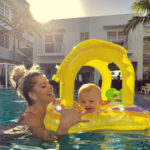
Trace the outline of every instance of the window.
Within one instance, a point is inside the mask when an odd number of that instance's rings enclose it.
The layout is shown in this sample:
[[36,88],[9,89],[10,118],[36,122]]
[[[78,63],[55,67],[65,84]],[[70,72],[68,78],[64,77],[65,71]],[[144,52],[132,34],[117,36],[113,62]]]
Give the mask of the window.
[[128,47],[128,41],[127,43],[128,39],[127,41],[127,35],[122,31],[108,31],[107,34],[107,40],[114,43],[124,47],[127,49]]
[[48,53],[61,53],[61,47],[62,47],[61,43],[54,43],[56,44],[52,43],[50,44],[46,44],[45,47],[45,52]]
[[9,7],[0,1],[0,14],[8,18],[9,18]]
[[9,7],[5,5],[5,12],[4,10],[5,14],[4,12],[5,17],[9,18]]
[[62,44],[60,43],[56,43],[55,46],[55,52],[57,53],[61,53],[61,48]]
[[45,39],[45,42],[53,42],[53,36],[51,35],[47,35]]
[[0,14],[4,16],[4,5],[1,1],[0,4]]
[[9,36],[7,35],[5,35],[4,46],[5,48],[9,48]]
[[63,35],[61,34],[56,34],[55,37],[55,41],[58,42],[62,42],[63,40]]
[[63,38],[63,34],[53,34],[51,35],[47,35],[45,38],[45,52],[48,53],[61,53],[62,51]]
[[110,41],[116,41],[117,37],[117,32],[107,32],[107,40]]
[[126,36],[124,32],[123,31],[119,31],[118,34],[118,39],[121,40],[125,40]]
[[112,42],[119,41],[124,41],[126,37],[126,36],[123,31],[110,31],[108,32],[107,33],[107,40]]
[[56,34],[54,35],[47,35],[45,39],[45,42],[63,42],[63,35],[61,34]]
[[55,47],[54,49],[55,45],[52,43],[50,44],[46,44],[45,47],[45,52],[48,53],[54,53],[55,51]]
[[88,40],[89,38],[89,32],[81,32],[80,35],[80,41]]
[[9,36],[4,34],[0,34],[0,46],[7,48],[9,48]]
[[0,46],[4,47],[4,38],[5,38],[3,34],[0,34]]

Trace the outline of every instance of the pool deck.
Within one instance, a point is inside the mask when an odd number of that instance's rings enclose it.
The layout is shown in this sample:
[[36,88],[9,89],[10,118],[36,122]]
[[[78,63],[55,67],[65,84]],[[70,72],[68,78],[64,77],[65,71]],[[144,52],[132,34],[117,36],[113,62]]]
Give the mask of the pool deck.
[[150,95],[144,95],[138,92],[139,93],[135,93],[135,96],[134,101],[135,99],[134,103],[139,106],[140,106],[149,111],[150,111]]
[[140,92],[136,92],[135,95],[138,96],[142,97],[142,98],[150,101],[150,95],[141,94]]

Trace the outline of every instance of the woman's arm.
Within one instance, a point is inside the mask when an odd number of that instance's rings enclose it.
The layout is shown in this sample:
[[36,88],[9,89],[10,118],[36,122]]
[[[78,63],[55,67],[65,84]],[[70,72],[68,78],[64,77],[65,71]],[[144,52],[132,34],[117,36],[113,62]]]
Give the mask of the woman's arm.
[[54,143],[57,139],[58,138],[54,135],[51,135],[48,130],[46,130],[44,126],[43,121],[42,121],[33,115],[26,114],[21,121],[21,122],[18,123],[21,124],[26,125],[28,126],[32,136],[43,141],[50,142],[50,143]]
[[39,139],[43,141],[52,142],[54,142],[58,139],[67,134],[70,128],[71,127],[76,124],[80,122],[86,122],[89,120],[83,120],[82,121],[81,116],[87,113],[82,113],[82,111],[81,110],[77,110],[74,106],[72,109],[65,109],[63,105],[62,106],[62,112],[60,123],[56,132],[56,137],[55,135],[51,135],[48,130],[46,130],[42,122],[35,117],[34,117],[30,115],[26,115],[21,124],[27,125],[29,126],[32,133],[32,136]]
[[57,136],[50,134],[50,132],[46,129],[45,129],[44,125],[43,127],[32,127],[30,128],[32,133],[32,136],[46,142],[53,143],[55,143],[57,140],[58,139]]

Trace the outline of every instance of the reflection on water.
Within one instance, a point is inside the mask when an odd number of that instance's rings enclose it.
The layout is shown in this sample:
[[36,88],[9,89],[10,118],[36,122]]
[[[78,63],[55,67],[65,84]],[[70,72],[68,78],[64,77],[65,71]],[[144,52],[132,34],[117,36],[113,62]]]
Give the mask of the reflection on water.
[[106,130],[108,131],[100,131],[92,132],[80,133],[72,135],[67,136],[63,139],[60,142],[60,148],[61,150],[66,149],[70,149],[74,150],[78,149],[85,150],[101,150],[99,149],[106,150],[131,150],[144,149],[149,147],[150,145],[150,138],[147,134],[148,131],[139,131],[136,133],[135,131],[123,132],[115,131],[109,130],[111,131]]
[[[5,150],[28,150],[32,149],[41,150],[45,149],[50,150],[103,150],[145,150],[143,149],[148,150],[150,146],[150,141],[149,132],[148,130],[140,131],[122,131],[105,130],[90,132],[79,133],[70,135],[68,135],[63,138],[58,142],[53,144],[42,142],[37,139],[31,137],[30,133],[25,130],[28,129],[21,126],[19,128],[15,128],[15,131],[12,133],[20,134],[20,138],[16,138],[14,134],[14,138],[4,137],[0,136],[1,140],[0,141],[0,149]],[[26,107],[26,103],[22,99],[17,97],[15,91],[8,90],[8,91],[4,90],[0,90],[0,125],[2,128],[3,125],[8,124],[13,124],[17,121],[19,117],[24,111]],[[10,134],[13,131],[8,129],[6,134]],[[0,134],[1,134],[3,130],[1,127]],[[23,134],[25,133],[29,133],[30,134]]]
[[7,126],[3,125],[3,127],[0,126],[1,130],[0,136],[0,140],[3,141],[15,139],[22,139],[27,136],[31,136],[32,135],[30,131],[28,126],[26,125],[19,125],[15,124],[13,125],[14,124],[10,125],[10,128],[7,124]]
[[0,148],[5,147],[5,149],[19,149],[17,150],[26,149],[37,149],[42,150],[40,149],[55,150],[138,150],[144,150],[142,149],[148,150],[150,146],[150,138],[147,134],[146,131],[130,132],[118,132],[110,130],[111,131],[106,130],[108,131],[101,131],[91,132],[79,133],[65,136],[65,137],[58,142],[53,144],[45,143],[33,138],[30,136],[22,139],[12,140],[6,141],[2,143],[0,143],[1,147]]

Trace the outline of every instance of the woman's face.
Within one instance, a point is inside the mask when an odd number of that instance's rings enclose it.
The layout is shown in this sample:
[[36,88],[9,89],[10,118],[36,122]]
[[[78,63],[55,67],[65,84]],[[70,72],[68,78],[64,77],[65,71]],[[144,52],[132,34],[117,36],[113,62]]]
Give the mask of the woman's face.
[[53,90],[53,86],[49,84],[49,82],[47,78],[43,75],[40,75],[34,78],[34,79],[36,83],[33,89],[33,91],[32,91],[35,97],[35,99],[45,104],[47,104],[55,100],[55,96]]

